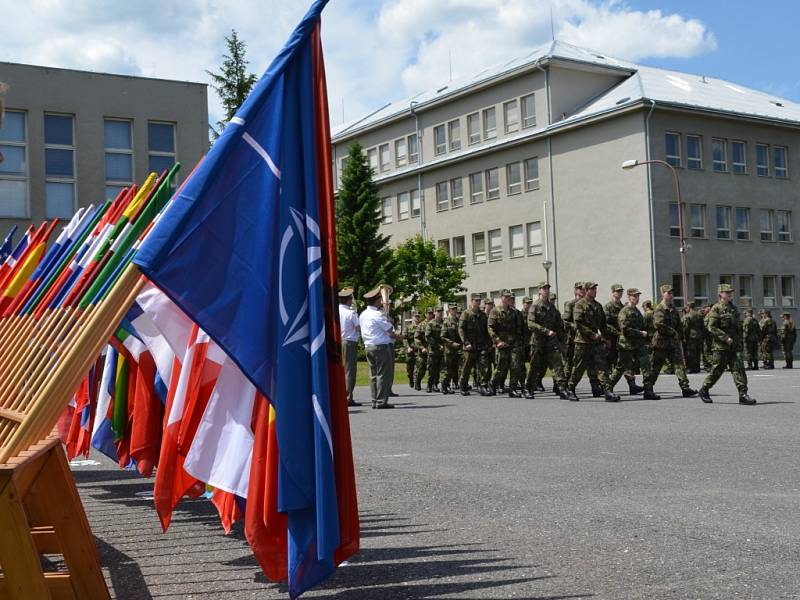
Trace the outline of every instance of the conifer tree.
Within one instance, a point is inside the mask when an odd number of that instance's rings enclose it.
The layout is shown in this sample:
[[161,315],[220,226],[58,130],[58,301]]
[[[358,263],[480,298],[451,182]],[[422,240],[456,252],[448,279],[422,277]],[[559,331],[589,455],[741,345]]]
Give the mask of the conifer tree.
[[238,37],[237,31],[232,29],[230,37],[224,37],[228,53],[223,55],[223,61],[218,74],[207,70],[206,72],[211,78],[211,86],[218,94],[225,112],[225,120],[217,122],[217,127],[210,126],[212,136],[215,140],[221,135],[227,122],[233,117],[250,92],[257,80],[257,75],[247,72],[247,66],[249,62],[246,58],[246,43]]

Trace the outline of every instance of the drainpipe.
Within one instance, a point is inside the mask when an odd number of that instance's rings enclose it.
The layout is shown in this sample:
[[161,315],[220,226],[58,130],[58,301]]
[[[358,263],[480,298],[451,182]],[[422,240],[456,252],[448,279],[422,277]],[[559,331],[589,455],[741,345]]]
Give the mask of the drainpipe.
[[422,179],[421,168],[423,164],[423,155],[422,132],[420,131],[418,114],[415,109],[418,102],[410,101],[410,113],[415,117],[415,130],[417,138],[418,154],[418,159],[417,168],[418,172],[417,179],[417,188],[419,193],[420,209],[420,234],[425,241],[426,237],[426,209],[423,189],[422,186]]
[[[651,262],[651,273],[652,297],[654,301],[658,298],[657,293],[657,281],[654,224],[654,204],[652,180],[651,164],[647,163],[647,170],[648,200],[648,213],[650,232],[651,254],[650,258]],[[650,120],[656,104],[655,100],[650,100],[651,106],[645,120],[646,152],[646,160],[651,160],[650,145]],[[688,292],[684,290],[684,298]]]
[[[543,200],[543,220],[545,228],[545,261],[550,261],[549,247],[550,237],[548,229],[550,224],[552,224],[552,233],[553,253],[552,264],[554,268],[554,276],[553,287],[560,293],[558,285],[558,267],[556,245],[555,212],[554,187],[553,157],[552,150],[552,134],[547,136],[548,150],[548,165],[550,184],[549,202],[550,204],[549,218],[548,220],[547,199]],[[538,60],[535,65],[537,69],[544,73],[545,80],[547,115],[547,123],[548,127],[552,124],[551,109],[551,93],[549,79],[549,70],[542,67]]]

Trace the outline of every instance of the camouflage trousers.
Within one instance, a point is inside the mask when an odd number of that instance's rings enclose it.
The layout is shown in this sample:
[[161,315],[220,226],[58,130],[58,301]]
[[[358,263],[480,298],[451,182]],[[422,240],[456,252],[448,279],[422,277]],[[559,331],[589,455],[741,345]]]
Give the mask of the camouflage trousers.
[[459,383],[460,387],[465,388],[469,383],[470,377],[475,371],[475,381],[480,385],[485,385],[489,383],[489,354],[487,349],[479,349],[475,348],[472,350],[464,352],[464,362]]
[[416,352],[410,352],[406,354],[406,369],[409,385],[413,386],[415,381],[415,369],[417,361],[417,356]]
[[726,369],[730,370],[733,376],[734,382],[740,394],[747,394],[747,377],[741,360],[736,350],[714,350],[713,357],[712,369],[706,378],[703,384],[704,388],[709,389],[718,381]]
[[618,353],[618,362],[610,376],[612,389],[618,383],[624,374],[635,372],[637,368],[642,373],[644,382],[647,383],[651,376],[651,367],[650,354],[647,347],[643,345],[637,348],[619,348]]
[[530,390],[544,375],[548,367],[552,370],[554,383],[562,389],[566,389],[566,378],[564,372],[561,351],[557,344],[538,344],[533,347],[530,365],[525,383],[525,387]]
[[774,361],[774,349],[773,345],[771,341],[762,342],[760,347],[761,353],[761,358],[762,362],[766,365],[773,365]]
[[440,376],[443,356],[439,353],[432,353],[429,351],[427,355],[428,384],[433,385],[438,385],[440,381]]
[[652,352],[652,367],[650,380],[644,382],[653,388],[657,380],[662,367],[667,360],[670,362],[678,379],[679,385],[682,390],[689,389],[689,382],[686,373],[684,358],[681,344],[677,343],[665,348],[654,348]]
[[600,343],[575,343],[574,364],[569,379],[568,386],[573,392],[583,376],[584,372],[589,371],[591,378],[591,372],[595,373],[600,385],[604,391],[609,391],[611,388],[608,370],[606,348],[604,344]]
[[519,389],[523,376],[522,358],[523,352],[522,348],[508,347],[496,348],[497,363],[495,372],[491,382],[494,387],[498,387],[504,384],[507,374],[509,378],[509,386],[513,389]]
[[416,358],[415,375],[414,374],[415,387],[420,387],[423,379],[428,371],[428,357],[427,353],[419,353]]
[[459,380],[459,369],[461,362],[462,353],[459,351],[452,351],[450,352],[445,352],[444,357],[444,362],[445,372],[443,382],[446,385],[457,385]]
[[701,364],[701,358],[703,350],[703,343],[702,339],[695,339],[691,338],[685,342],[685,355],[686,367],[690,370],[699,371]]
[[743,357],[744,361],[748,363],[752,367],[757,367],[759,359],[759,347],[757,341],[751,341],[749,342],[744,342],[743,349]]

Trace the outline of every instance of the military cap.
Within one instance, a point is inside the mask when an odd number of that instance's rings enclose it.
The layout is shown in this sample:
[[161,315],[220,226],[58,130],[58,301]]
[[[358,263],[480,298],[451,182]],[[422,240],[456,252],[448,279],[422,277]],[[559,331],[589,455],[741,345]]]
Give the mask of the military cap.
[[781,315],[781,317],[784,317],[791,318],[791,314],[787,312],[783,312]]
[[425,314],[433,314],[433,308],[429,307],[425,308]]
[[731,285],[723,283],[718,285],[718,293],[729,292],[733,292],[733,289]]
[[415,309],[411,311],[411,316],[413,317],[417,316],[416,317],[420,316],[419,311]]
[[634,288],[628,288],[627,291],[627,295],[629,296],[636,295],[640,295],[641,293],[640,289]]
[[654,306],[653,305],[653,304],[652,300],[645,300],[642,305],[645,308]]
[[749,314],[752,315],[754,311],[753,310],[752,308],[751,308],[744,310],[745,314]]
[[514,295],[510,290],[506,289],[504,289],[503,291],[502,289],[501,296],[504,297],[514,297]]
[[597,282],[587,281],[583,283],[583,287],[586,291],[590,289],[598,286]]
[[621,291],[625,290],[624,289],[624,288],[621,284],[617,283],[613,284],[612,283],[611,290],[612,292]]
[[444,310],[444,307],[442,306],[437,306],[433,308],[434,312],[440,312]]
[[534,301],[529,296],[525,296],[523,299],[523,303],[531,303]]
[[494,303],[494,302],[493,298],[489,297],[485,297],[483,301],[485,305],[489,305],[489,304],[493,305]]
[[381,290],[380,286],[379,286],[363,294],[363,298],[366,300],[371,301],[373,300],[380,295],[381,291]]
[[545,288],[549,288],[552,286],[546,281],[542,281],[538,283],[538,286],[540,289]]
[[670,284],[664,284],[660,286],[660,291],[662,294],[668,292],[672,292],[674,287]]
[[575,282],[574,285],[574,289],[579,289],[583,288],[584,284],[584,282]]
[[341,289],[338,294],[338,297],[341,298],[345,299],[352,296],[354,292],[353,288],[349,287],[348,287]]
[[455,309],[460,308],[459,304],[455,303],[451,303],[449,304],[448,305],[448,309]]

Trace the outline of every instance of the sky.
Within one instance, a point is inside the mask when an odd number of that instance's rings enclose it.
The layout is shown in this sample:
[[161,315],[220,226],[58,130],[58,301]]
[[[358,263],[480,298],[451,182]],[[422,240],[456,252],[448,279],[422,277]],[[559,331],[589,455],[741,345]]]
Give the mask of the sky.
[[[359,118],[391,101],[400,100],[459,78],[523,55],[554,37],[614,57],[648,65],[721,78],[800,103],[800,74],[795,30],[800,18],[800,3],[795,0],[522,0],[331,0],[324,12],[322,29],[332,126]],[[0,38],[0,60],[5,61],[161,78],[208,82],[207,70],[217,71],[225,49],[224,38],[234,28],[246,43],[251,72],[261,75],[310,4],[310,0],[45,0],[0,0],[5,26]],[[215,91],[209,89],[210,122],[215,123],[222,113]]]

